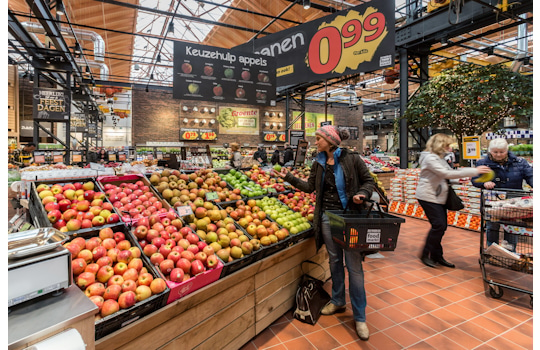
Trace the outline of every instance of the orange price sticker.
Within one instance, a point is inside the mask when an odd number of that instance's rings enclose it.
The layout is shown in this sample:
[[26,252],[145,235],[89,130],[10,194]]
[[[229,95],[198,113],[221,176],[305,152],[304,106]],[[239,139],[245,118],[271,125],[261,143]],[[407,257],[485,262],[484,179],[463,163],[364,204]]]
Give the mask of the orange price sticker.
[[53,157],[53,161],[56,163],[63,162],[63,155],[54,155]]
[[73,155],[73,162],[78,163],[82,161],[82,156],[79,154],[75,155]]
[[283,134],[279,136],[279,141],[285,141],[285,134]]
[[188,131],[184,133],[183,138],[189,140],[195,140],[197,138],[198,134],[197,132]]
[[215,139],[216,135],[214,132],[204,132],[202,138],[206,140],[211,140]]

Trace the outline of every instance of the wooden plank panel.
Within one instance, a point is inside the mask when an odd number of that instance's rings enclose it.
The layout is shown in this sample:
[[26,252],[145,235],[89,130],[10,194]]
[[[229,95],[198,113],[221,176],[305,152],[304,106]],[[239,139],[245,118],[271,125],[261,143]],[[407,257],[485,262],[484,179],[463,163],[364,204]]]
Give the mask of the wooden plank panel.
[[[255,304],[256,320],[257,322],[261,320],[265,317],[276,308],[287,301],[294,300],[294,298],[300,279],[297,279],[279,290],[270,297],[259,303]],[[257,333],[260,331],[257,329]]]
[[[255,333],[254,310],[252,307],[250,310],[229,324],[220,331],[215,333],[204,342],[195,348],[197,350],[204,350],[227,349],[234,350],[238,349],[256,335]],[[199,334],[209,334],[208,329],[204,330],[200,330]],[[173,347],[171,350],[181,348],[179,347]],[[177,344],[183,347],[183,343]]]
[[255,323],[255,327],[257,334],[261,332],[286,313],[295,306],[295,297],[286,299],[282,304],[278,305],[270,312],[265,316]]
[[[253,305],[254,301],[253,292],[245,297],[233,304],[228,304],[229,306],[222,309],[204,322],[192,327],[163,346],[161,349],[165,350],[184,349],[222,349],[223,345],[233,341],[235,337],[239,334],[238,330],[248,329],[254,326],[254,312]],[[141,343],[138,349],[143,349],[156,348],[155,340],[154,343],[150,342],[144,345]],[[189,318],[184,318],[182,322],[190,326],[190,322]],[[171,330],[171,334],[178,334]],[[168,327],[168,332],[172,329]],[[163,333],[163,327],[160,332]],[[152,341],[152,337],[148,340]]]
[[261,286],[255,290],[256,303],[261,302],[266,299],[272,295],[278,290],[291,283],[297,280],[302,276],[302,272],[298,264],[295,264],[293,268],[285,271],[281,274],[269,282]]
[[[156,337],[155,333],[159,333],[163,331],[160,327],[179,315],[188,314],[193,318],[190,325],[194,325],[215,313],[215,308],[222,307],[218,304],[222,301],[212,297],[219,294],[231,302],[252,292],[254,288],[253,278],[241,281],[231,279],[220,281],[224,283],[214,283],[180,299],[145,317],[127,326],[120,330],[100,339],[96,343],[96,350],[116,348],[120,346],[134,341],[138,338],[146,339],[148,334],[152,334]],[[204,307],[196,307],[202,303],[204,303]],[[182,332],[175,332],[175,334],[183,333]]]

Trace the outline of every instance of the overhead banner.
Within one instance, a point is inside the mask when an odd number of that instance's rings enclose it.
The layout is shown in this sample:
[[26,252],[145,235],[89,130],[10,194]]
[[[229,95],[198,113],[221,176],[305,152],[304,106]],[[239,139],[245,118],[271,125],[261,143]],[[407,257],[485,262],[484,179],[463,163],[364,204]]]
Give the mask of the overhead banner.
[[233,48],[247,52],[276,58],[277,69],[276,74],[278,87],[284,87],[312,81],[317,81],[360,72],[369,72],[394,65],[395,45],[395,1],[381,0],[373,0],[367,3],[317,19],[313,21],[248,42]]
[[[324,113],[305,112],[305,128],[306,136],[315,136],[315,131],[323,125],[320,123],[331,122],[332,125],[334,121],[334,114],[326,114],[326,118]],[[294,123],[292,129],[295,130],[302,130],[301,123],[300,119]],[[293,111],[292,116],[293,116],[293,120],[300,115],[300,111]]]
[[42,120],[47,121],[51,120],[58,121],[65,121],[69,120],[71,103],[71,90],[61,90],[49,88],[42,88],[38,87],[33,89],[33,116],[34,120]]
[[259,109],[253,108],[227,107],[219,107],[217,119],[219,126],[219,134],[236,134],[259,135]]
[[275,75],[276,66],[274,58],[256,54],[247,54],[241,51],[201,45],[184,42],[174,41],[173,91],[173,98],[191,100],[224,102],[255,105],[275,105],[276,94]]
[[86,121],[86,115],[83,113],[75,113],[71,116],[70,123],[70,128],[71,132],[87,132]]

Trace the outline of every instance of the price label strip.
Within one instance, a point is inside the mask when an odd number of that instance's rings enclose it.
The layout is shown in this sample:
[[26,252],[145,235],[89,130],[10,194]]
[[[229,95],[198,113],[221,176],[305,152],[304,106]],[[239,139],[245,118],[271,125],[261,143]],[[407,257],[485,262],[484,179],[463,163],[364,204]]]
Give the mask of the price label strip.
[[269,193],[277,193],[277,190],[275,188],[271,187],[267,187],[266,189],[268,192]]
[[206,200],[209,201],[214,200],[219,198],[218,194],[216,193],[218,192],[208,192],[204,195],[206,196]]
[[184,216],[188,216],[193,214],[193,210],[192,210],[191,206],[187,205],[188,206],[180,206],[176,208],[177,211],[179,216],[183,217]]

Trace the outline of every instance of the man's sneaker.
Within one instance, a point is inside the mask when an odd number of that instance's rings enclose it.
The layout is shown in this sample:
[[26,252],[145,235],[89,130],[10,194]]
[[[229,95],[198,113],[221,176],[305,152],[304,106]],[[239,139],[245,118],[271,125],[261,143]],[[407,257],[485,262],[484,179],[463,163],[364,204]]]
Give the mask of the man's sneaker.
[[334,304],[330,302],[328,302],[323,308],[321,311],[321,314],[324,315],[332,315],[336,313],[341,313],[346,311],[346,306],[341,306],[339,307]]

